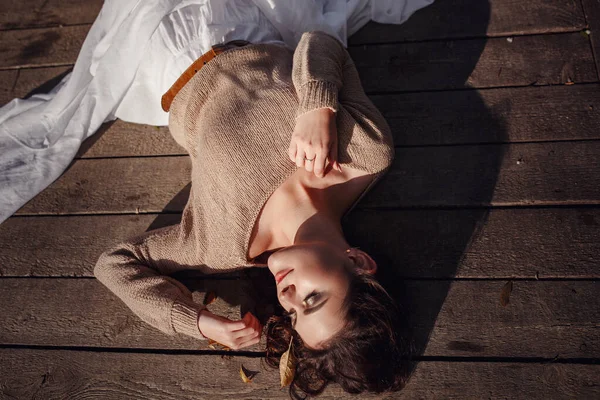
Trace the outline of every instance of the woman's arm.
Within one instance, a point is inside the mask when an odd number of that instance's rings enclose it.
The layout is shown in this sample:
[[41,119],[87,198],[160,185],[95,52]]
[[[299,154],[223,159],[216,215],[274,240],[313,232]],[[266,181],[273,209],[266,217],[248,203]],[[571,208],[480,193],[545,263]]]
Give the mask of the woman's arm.
[[[338,131],[335,143],[342,151],[341,155],[336,153],[335,158],[341,157],[343,161],[349,158],[369,172],[376,173],[383,171],[389,167],[394,157],[394,145],[391,131],[384,117],[367,96],[363,88],[355,65],[347,51],[337,39],[321,31],[304,32],[293,56],[292,79],[299,101],[297,113],[297,125],[293,136],[297,136],[297,132],[301,126],[310,126],[313,131],[309,134],[314,137],[316,131],[321,131],[323,137],[332,137],[332,127],[324,122],[319,129],[310,121],[303,121],[318,113],[316,109],[326,107],[335,112],[335,123],[333,127]],[[328,150],[318,148],[318,140],[316,146],[307,144],[298,147],[297,152],[311,156]],[[373,151],[369,152],[372,157],[363,160],[365,152],[358,148],[369,144],[378,156],[373,157]]]
[[314,109],[327,107],[336,113],[338,109],[338,94],[342,87],[343,81],[343,72],[347,65],[349,58],[347,51],[337,39],[321,31],[312,31],[303,34],[293,56],[292,80],[299,99],[299,107],[296,115],[299,116]]
[[197,267],[202,262],[195,258],[197,242],[184,223],[151,231],[123,242],[102,254],[94,269],[95,276],[124,302],[137,315],[144,321],[165,333],[171,335],[181,333],[199,339],[210,338],[231,348],[236,349],[257,343],[260,338],[261,326],[257,319],[248,312],[241,321],[234,321],[212,314],[201,305],[194,302],[191,293],[182,283],[168,275],[181,270]]
[[198,327],[199,314],[205,307],[193,301],[191,292],[180,282],[168,275],[190,266],[191,261],[186,254],[193,254],[193,249],[185,249],[190,237],[186,238],[179,224],[149,232],[118,244],[101,255],[94,269],[95,277],[114,293],[137,315],[144,321],[165,333],[172,335],[182,333],[200,339],[205,339]]

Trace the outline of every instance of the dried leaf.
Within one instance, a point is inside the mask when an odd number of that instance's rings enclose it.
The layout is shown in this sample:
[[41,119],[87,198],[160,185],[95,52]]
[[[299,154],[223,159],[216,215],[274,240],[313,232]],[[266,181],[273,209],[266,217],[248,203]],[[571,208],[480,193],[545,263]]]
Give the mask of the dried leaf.
[[251,383],[252,381],[252,379],[247,376],[245,369],[242,364],[241,366],[240,369],[240,374],[241,378],[244,383]]
[[217,295],[213,292],[208,292],[205,297],[203,303],[205,305],[209,305],[213,303],[217,298]]
[[513,283],[512,281],[508,281],[503,287],[501,292],[500,301],[502,306],[507,306],[509,303],[510,295],[512,291],[513,287]]
[[221,348],[221,350],[230,351],[231,349],[231,348],[214,340],[209,338],[208,340],[208,344],[209,348],[214,349],[212,350],[217,350],[215,346],[216,345],[220,346]]
[[281,356],[279,367],[280,373],[281,387],[289,386],[293,380],[295,372],[295,365],[296,361],[293,354],[292,349],[292,339],[289,346],[287,351]]

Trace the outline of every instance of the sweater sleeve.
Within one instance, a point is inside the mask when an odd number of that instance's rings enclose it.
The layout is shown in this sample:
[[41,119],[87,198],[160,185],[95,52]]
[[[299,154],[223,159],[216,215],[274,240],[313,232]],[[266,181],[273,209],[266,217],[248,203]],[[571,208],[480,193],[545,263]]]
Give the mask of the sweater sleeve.
[[303,34],[294,53],[293,59],[292,80],[299,99],[299,106],[296,117],[314,109],[327,107],[336,112],[338,111],[338,93],[342,87],[342,80],[343,70],[349,58],[347,51],[337,39],[321,31],[311,31]]
[[303,34],[293,56],[292,79],[299,101],[297,116],[317,108],[328,107],[337,113],[336,117],[339,142],[338,158],[341,163],[353,161],[356,166],[371,173],[385,173],[390,167],[395,155],[394,144],[390,127],[381,113],[365,93],[356,67],[348,52],[337,39],[321,31],[311,31]]
[[193,301],[191,292],[182,283],[167,275],[180,270],[190,268],[192,260],[187,259],[196,252],[189,246],[193,244],[193,238],[186,237],[185,229],[179,224],[148,232],[117,245],[102,254],[93,270],[96,278],[114,293],[137,315],[144,321],[165,333],[172,335],[180,333],[199,339],[207,339],[201,334],[197,323],[200,311],[206,307]]

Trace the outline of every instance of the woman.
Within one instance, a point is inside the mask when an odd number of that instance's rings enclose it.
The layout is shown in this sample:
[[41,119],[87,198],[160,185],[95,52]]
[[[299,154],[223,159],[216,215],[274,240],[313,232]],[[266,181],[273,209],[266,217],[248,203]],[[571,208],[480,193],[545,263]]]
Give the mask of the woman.
[[280,42],[226,45],[223,52],[184,75],[163,98],[163,107],[169,110],[169,128],[175,140],[190,154],[192,188],[180,224],[148,232],[114,246],[100,257],[94,270],[95,276],[126,303],[143,320],[167,334],[185,334],[198,339],[209,338],[237,350],[259,342],[263,326],[250,312],[237,322],[213,314],[193,301],[189,290],[170,275],[181,270],[196,270],[209,274],[249,267],[268,267],[277,284],[277,296],[285,314],[270,319],[267,328],[267,362],[274,367],[291,342],[298,365],[289,393],[294,397],[319,394],[329,382],[337,382],[348,392],[399,390],[405,383],[404,346],[397,332],[398,312],[392,299],[374,278],[378,264],[366,253],[349,245],[345,240],[340,221],[389,169],[394,157],[393,141],[387,122],[365,94],[352,59],[338,39],[320,30],[303,33],[295,50]]

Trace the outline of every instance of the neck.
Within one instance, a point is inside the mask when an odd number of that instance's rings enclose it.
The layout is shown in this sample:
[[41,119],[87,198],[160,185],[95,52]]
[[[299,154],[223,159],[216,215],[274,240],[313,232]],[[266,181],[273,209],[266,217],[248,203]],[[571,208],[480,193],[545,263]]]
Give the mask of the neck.
[[284,201],[287,206],[286,217],[275,220],[269,230],[268,239],[268,244],[265,251],[273,251],[283,247],[317,241],[324,241],[343,249],[350,248],[344,237],[340,216],[335,212],[335,207],[331,207],[328,193],[325,188],[317,187],[309,182],[302,181],[291,186]]

